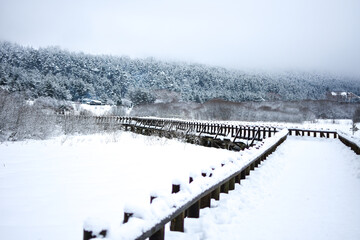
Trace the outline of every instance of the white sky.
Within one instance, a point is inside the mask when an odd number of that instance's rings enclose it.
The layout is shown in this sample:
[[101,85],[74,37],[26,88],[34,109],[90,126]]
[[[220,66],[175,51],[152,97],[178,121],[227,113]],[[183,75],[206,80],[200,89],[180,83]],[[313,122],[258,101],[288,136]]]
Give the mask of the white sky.
[[56,46],[73,51],[97,54],[126,55],[133,57],[145,57],[196,62],[240,69],[261,69],[268,70],[277,69],[326,70],[360,76],[360,0],[207,0],[47,0],[0,0],[0,39],[16,42],[23,45],[37,47]]

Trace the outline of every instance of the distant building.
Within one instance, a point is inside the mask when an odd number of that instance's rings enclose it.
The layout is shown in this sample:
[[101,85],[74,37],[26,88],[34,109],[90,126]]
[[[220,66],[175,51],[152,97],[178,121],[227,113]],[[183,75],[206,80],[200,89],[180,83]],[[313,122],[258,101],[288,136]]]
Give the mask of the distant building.
[[86,98],[85,98],[81,100],[81,103],[86,104],[90,104],[91,100],[92,99]]
[[102,105],[102,102],[101,101],[87,98],[85,98],[81,100],[81,103],[85,104],[94,105]]
[[355,94],[351,92],[332,91],[331,91],[326,93],[326,99],[331,101],[344,102],[360,102],[360,97]]
[[92,105],[102,105],[102,102],[98,100],[91,100],[89,104]]
[[132,101],[124,98],[122,98],[121,101],[121,105],[129,108],[133,106],[132,102],[130,102]]

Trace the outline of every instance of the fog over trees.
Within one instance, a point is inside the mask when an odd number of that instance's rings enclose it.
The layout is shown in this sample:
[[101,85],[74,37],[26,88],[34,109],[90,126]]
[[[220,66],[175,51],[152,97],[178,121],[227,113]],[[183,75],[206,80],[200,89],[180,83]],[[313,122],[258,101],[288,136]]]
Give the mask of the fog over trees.
[[321,73],[297,72],[246,72],[192,63],[159,61],[153,58],[139,59],[131,59],[127,57],[103,56],[69,52],[56,47],[52,47],[36,49],[22,46],[8,42],[0,42],[0,86],[11,92],[23,92],[28,98],[49,97],[61,100],[67,100],[78,101],[84,98],[98,99],[106,103],[120,105],[123,99],[129,99],[136,105],[156,102],[158,92],[163,91],[176,96],[174,101],[203,103],[213,99],[219,99],[236,102],[274,100],[315,100],[324,99],[327,91],[350,91],[360,96],[360,79],[349,78]]

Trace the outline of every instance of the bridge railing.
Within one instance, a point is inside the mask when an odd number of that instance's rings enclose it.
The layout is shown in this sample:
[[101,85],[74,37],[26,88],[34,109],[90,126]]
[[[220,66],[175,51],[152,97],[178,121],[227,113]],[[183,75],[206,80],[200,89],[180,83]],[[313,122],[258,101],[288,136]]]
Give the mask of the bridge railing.
[[207,136],[217,138],[228,138],[234,141],[238,139],[244,139],[251,140],[258,135],[257,140],[261,140],[265,138],[270,137],[280,130],[276,129],[278,128],[267,126],[243,125],[232,125],[217,123],[211,123],[198,121],[194,121],[172,120],[167,119],[145,118],[134,117],[130,120],[125,123],[130,127],[140,127],[151,129],[171,131],[185,132],[187,134],[191,134],[199,136]]
[[309,136],[325,138],[331,138],[329,137],[337,138],[338,134],[337,131],[326,130],[310,129],[309,129],[290,128],[289,129],[289,135],[300,136]]
[[342,132],[338,132],[338,136],[341,142],[345,144],[345,145],[349,147],[358,155],[360,155],[360,140],[358,139],[356,139],[349,135]]
[[[244,140],[250,141],[250,146],[255,141],[261,141],[266,138],[270,137],[280,130],[279,128],[270,126],[252,125],[233,125],[221,123],[201,121],[178,120],[157,118],[141,117],[131,117],[105,116],[59,115],[58,117],[75,121],[82,121],[87,123],[91,123],[109,125],[111,124],[120,126],[126,129],[131,128],[131,130],[137,129],[144,129],[157,130],[165,132],[177,132],[187,136],[187,135],[191,135],[199,137],[205,137],[208,139],[218,140],[224,142],[229,141],[233,143],[237,141]],[[289,135],[300,136],[309,136],[325,138],[338,138],[345,144],[350,147],[358,154],[360,143],[346,134],[337,131],[318,129],[288,128]],[[239,147],[220,146],[228,149],[239,150]]]
[[[232,162],[221,167],[221,169],[212,169],[212,173],[202,173],[202,182],[189,175],[189,183],[184,189],[193,189],[185,192],[179,183],[173,183],[173,189],[171,198],[176,200],[173,205],[159,216],[153,216],[148,219],[139,219],[139,214],[130,209],[124,212],[124,221],[117,232],[119,234],[119,239],[141,239],[160,240],[164,239],[164,225],[170,222],[170,229],[173,231],[184,231],[184,217],[198,218],[200,209],[206,207],[210,207],[210,202],[212,198],[219,201],[220,193],[226,193],[234,189],[235,183],[239,183],[243,179],[271,153],[286,139],[287,135],[320,137],[327,138],[338,138],[345,144],[350,147],[359,155],[359,143],[355,142],[348,135],[336,131],[312,129],[301,129],[295,128],[279,130],[268,126],[252,126],[248,125],[244,126],[215,123],[163,119],[150,118],[126,117],[119,117],[103,118],[101,117],[96,120],[102,123],[117,123],[126,127],[142,129],[151,129],[167,131],[177,131],[198,136],[210,137],[216,139],[226,140],[226,138],[232,138],[233,142],[238,138],[246,139],[254,141],[256,139],[264,139],[263,145],[259,145],[255,148],[242,152],[244,158],[248,160],[246,164],[242,163]],[[84,240],[99,236],[105,236],[109,230],[106,228],[93,228],[88,226],[84,228]],[[161,201],[161,197],[154,196],[150,196],[150,203],[155,207]],[[254,155],[246,155],[251,152]]]
[[[138,239],[163,240],[165,237],[164,232],[164,226],[170,222],[170,230],[184,232],[184,217],[194,218],[198,218],[200,209],[210,206],[210,202],[212,198],[218,200],[220,199],[220,193],[227,193],[231,190],[235,189],[235,183],[240,183],[241,179],[245,179],[246,175],[249,175],[251,170],[255,168],[285,140],[288,134],[288,130],[284,129],[276,134],[272,137],[265,140],[256,147],[243,152],[243,155],[240,162],[233,161],[223,165],[217,169],[212,169],[211,173],[204,173],[197,178],[193,178],[193,176],[189,176],[189,182],[186,187],[182,186],[178,183],[174,182],[171,197],[174,201],[172,205],[166,211],[162,210],[160,215],[154,216],[150,216],[144,219],[138,219],[139,213],[128,209],[124,213],[124,220],[122,225],[111,235],[122,239]],[[90,225],[86,224],[84,230],[84,240],[94,237],[105,237],[109,230],[98,226],[94,227]],[[151,207],[158,207],[161,201],[168,201],[155,196],[150,196]]]

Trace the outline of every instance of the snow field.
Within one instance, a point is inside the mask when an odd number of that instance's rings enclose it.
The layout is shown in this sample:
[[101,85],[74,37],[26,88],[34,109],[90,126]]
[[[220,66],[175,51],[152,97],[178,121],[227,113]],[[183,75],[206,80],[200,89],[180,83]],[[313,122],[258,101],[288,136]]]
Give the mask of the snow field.
[[[81,239],[84,220],[93,218],[93,226],[107,225],[110,229],[109,239],[130,239],[141,229],[145,229],[158,220],[155,216],[167,215],[170,207],[178,206],[210,184],[208,180],[200,177],[202,171],[210,172],[211,167],[217,168],[211,180],[214,182],[244,165],[255,156],[272,144],[276,138],[269,138],[259,150],[252,149],[239,153],[216,149],[196,146],[162,138],[141,136],[127,132],[119,132],[112,134],[68,137],[64,136],[50,140],[4,143],[0,145],[0,234],[6,239]],[[259,171],[253,171],[248,179],[237,185],[237,189],[247,189],[224,210],[219,211],[214,217],[207,219],[208,212],[219,209],[223,206],[222,202],[230,201],[233,191],[228,195],[222,193],[220,202],[212,201],[212,208],[201,210],[201,216],[207,216],[196,220],[186,218],[186,234],[166,231],[166,239],[213,239],[211,232],[221,233],[220,239],[236,239],[235,235],[224,233],[224,228],[216,225],[212,219],[217,219],[219,224],[231,229],[241,229],[233,222],[241,222],[239,218],[244,217],[246,223],[254,217],[254,226],[249,226],[245,229],[258,229],[256,213],[249,211],[265,205],[264,200],[273,195],[276,189],[280,194],[282,189],[272,188],[289,165],[287,150],[277,151],[271,156],[281,156],[272,161],[276,164],[268,165],[268,160],[262,163],[260,170],[269,166],[263,178]],[[354,179],[359,182],[360,176],[359,158],[337,140],[290,137],[292,144],[289,151],[296,152],[289,157],[296,159],[303,153],[315,152],[318,158],[325,152],[325,156],[343,159]],[[136,218],[131,219],[132,223],[121,226],[123,211],[128,208],[135,211]],[[171,185],[174,181],[182,183],[182,193],[171,196]],[[304,139],[312,145],[323,142],[328,144],[320,146],[321,154],[310,148],[303,146]],[[153,192],[159,196],[149,208],[150,196]],[[187,183],[190,174],[196,178],[191,188]],[[278,217],[276,221],[284,220],[292,208],[283,212],[283,218]],[[275,214],[264,208],[267,217]],[[300,164],[297,169],[310,169],[310,165],[305,167]],[[273,226],[264,229],[270,231],[279,227]],[[356,223],[359,223],[359,214],[354,217]],[[251,236],[251,231],[248,239],[264,239]],[[256,177],[260,173],[260,179],[250,182]],[[222,168],[218,167],[224,162],[228,163]],[[289,139],[278,148],[283,149],[283,144],[288,144]],[[321,175],[312,176],[313,181]],[[234,209],[239,202],[244,204]],[[320,166],[328,164],[322,160]],[[243,235],[240,230],[233,232]],[[359,211],[359,207],[355,208],[355,213]],[[248,189],[246,183],[251,182]],[[263,220],[260,225],[267,223]],[[297,232],[289,227],[290,231]],[[278,135],[284,134],[286,130]]]
[[[150,193],[155,192],[161,195],[171,194],[172,181],[176,179],[187,183],[190,173],[200,176],[202,170],[220,166],[222,162],[237,159],[238,153],[210,148],[205,148],[168,139],[141,136],[127,132],[119,132],[115,134],[68,137],[61,137],[45,141],[7,142],[0,145],[0,235],[5,239],[82,239],[84,221],[89,217],[96,219],[101,219],[109,224],[112,230],[121,225],[124,207],[137,208],[141,210],[137,212],[140,217],[145,218],[156,213],[149,212]],[[154,211],[161,212],[168,209],[168,204],[173,204],[170,199],[168,203],[158,201],[158,206]]]
[[288,139],[254,171],[242,181],[240,185],[236,184],[236,189],[228,194],[221,194],[220,201],[212,201],[211,208],[202,209],[200,219],[185,219],[185,233],[166,232],[166,239],[253,239],[360,239],[360,161],[359,157],[337,139],[324,139],[308,137],[288,137]]
[[[99,224],[104,224],[110,227],[109,238],[131,239],[143,229],[149,228],[161,218],[186,202],[193,196],[242,167],[263,150],[272,145],[277,138],[269,138],[258,151],[254,148],[241,153],[202,147],[156,137],[148,137],[125,132],[119,132],[114,134],[69,137],[65,136],[46,141],[8,142],[0,145],[1,165],[0,180],[0,193],[2,197],[0,201],[0,233],[8,239],[78,239],[82,238],[83,223],[90,217],[90,224],[99,229]],[[134,210],[135,218],[131,218],[128,224],[121,227],[124,209]],[[171,186],[174,181],[181,182],[181,193],[171,195]],[[200,177],[202,172],[210,172],[210,168],[216,168],[211,179]],[[150,195],[155,192],[159,196],[149,208]],[[195,178],[190,189],[188,182],[190,174]],[[225,167],[220,167],[222,163],[226,163]]]
[[[156,203],[151,205],[151,209],[156,211],[154,215],[154,211],[147,215],[135,216],[142,219],[130,218],[129,222],[116,229],[112,229],[108,238],[111,239],[135,239],[143,234],[141,233],[148,231],[162,220],[168,218],[171,214],[175,214],[175,212],[190,201],[194,199],[205,191],[216,185],[221,181],[234,174],[244,169],[249,163],[254,161],[256,158],[269,149],[281,139],[281,138],[286,136],[288,131],[285,129],[275,136],[267,139],[260,143],[255,147],[248,149],[237,154],[239,158],[228,161],[221,161],[224,165],[223,167],[215,169],[212,173],[212,178],[204,177],[198,177],[190,185],[182,180],[181,185],[181,191],[175,194],[168,196],[164,199],[154,199]],[[167,207],[159,207],[158,203],[164,201],[168,202]],[[175,180],[173,184],[179,184],[180,180]],[[140,209],[135,209],[135,212],[140,212]],[[207,176],[209,176],[209,172],[207,172]],[[157,211],[160,209],[164,211]],[[205,172],[203,168],[202,172]],[[215,167],[214,165],[210,167]]]

